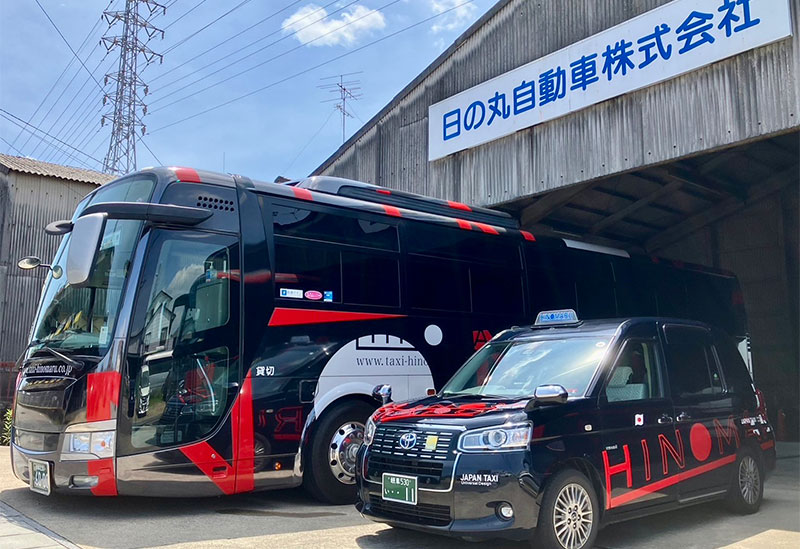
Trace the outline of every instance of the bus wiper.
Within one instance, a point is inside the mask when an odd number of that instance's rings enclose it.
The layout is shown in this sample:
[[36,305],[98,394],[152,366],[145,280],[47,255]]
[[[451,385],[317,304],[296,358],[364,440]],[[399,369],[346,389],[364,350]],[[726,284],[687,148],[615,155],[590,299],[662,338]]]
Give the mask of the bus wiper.
[[84,363],[80,361],[74,359],[64,354],[59,352],[52,348],[44,344],[40,349],[48,352],[59,359],[62,360],[74,368],[79,369],[83,367]]

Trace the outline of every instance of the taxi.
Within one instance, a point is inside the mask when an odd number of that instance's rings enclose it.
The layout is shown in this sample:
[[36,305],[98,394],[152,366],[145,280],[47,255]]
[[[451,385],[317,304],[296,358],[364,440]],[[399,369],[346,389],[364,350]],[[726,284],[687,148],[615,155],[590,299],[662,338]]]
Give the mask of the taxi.
[[385,404],[369,418],[357,462],[358,510],[369,519],[395,526],[472,539],[497,537],[532,541],[535,547],[570,549],[591,548],[599,529],[606,524],[721,498],[732,510],[751,514],[761,507],[765,474],[775,466],[775,438],[761,397],[734,343],[725,333],[699,322],[665,318],[638,318],[580,321],[573,310],[541,312],[532,327],[514,327],[497,335],[466,362],[437,395],[414,401],[392,404],[389,386],[376,387],[375,397],[382,396]]

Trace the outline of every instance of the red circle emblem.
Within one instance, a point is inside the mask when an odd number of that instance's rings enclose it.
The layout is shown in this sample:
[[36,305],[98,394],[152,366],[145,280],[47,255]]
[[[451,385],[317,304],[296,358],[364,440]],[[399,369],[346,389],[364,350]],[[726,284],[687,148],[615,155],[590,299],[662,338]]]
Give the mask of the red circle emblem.
[[710,434],[707,428],[703,424],[697,423],[692,426],[690,433],[690,444],[693,455],[698,461],[703,462],[709,457],[711,451],[712,443]]

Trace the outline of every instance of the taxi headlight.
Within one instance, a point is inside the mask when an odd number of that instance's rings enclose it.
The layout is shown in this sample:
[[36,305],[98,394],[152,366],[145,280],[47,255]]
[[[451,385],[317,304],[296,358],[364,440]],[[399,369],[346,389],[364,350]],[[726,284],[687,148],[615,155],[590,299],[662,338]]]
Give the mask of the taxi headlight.
[[373,440],[374,435],[376,430],[376,424],[371,416],[366,423],[364,436],[363,443],[366,446],[370,446]]
[[495,451],[502,451],[523,449],[527,447],[531,440],[532,424],[524,423],[468,431],[462,434],[459,440],[459,450],[466,452]]

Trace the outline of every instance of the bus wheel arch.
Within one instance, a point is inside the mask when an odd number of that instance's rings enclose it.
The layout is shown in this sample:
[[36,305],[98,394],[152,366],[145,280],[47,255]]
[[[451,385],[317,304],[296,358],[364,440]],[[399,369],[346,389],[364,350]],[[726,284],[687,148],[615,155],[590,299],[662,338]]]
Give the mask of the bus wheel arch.
[[303,458],[303,486],[317,499],[328,503],[339,504],[354,503],[356,490],[355,479],[355,464],[357,452],[363,440],[364,427],[368,418],[376,408],[376,402],[362,393],[358,393],[341,397],[331,403],[318,415],[307,442],[307,451]]

